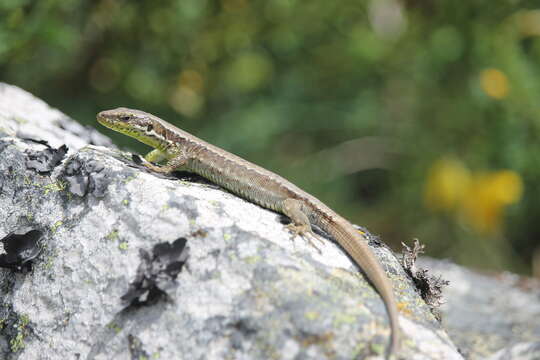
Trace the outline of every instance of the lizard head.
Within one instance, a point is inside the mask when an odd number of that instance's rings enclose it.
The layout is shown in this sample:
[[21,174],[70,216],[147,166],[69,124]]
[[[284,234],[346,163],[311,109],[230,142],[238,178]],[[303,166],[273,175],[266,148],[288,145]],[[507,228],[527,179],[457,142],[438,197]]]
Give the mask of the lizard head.
[[143,111],[125,108],[118,108],[97,113],[97,121],[106,127],[134,138],[146,144],[158,149],[163,149],[168,143],[166,136],[166,130],[161,122],[154,116]]

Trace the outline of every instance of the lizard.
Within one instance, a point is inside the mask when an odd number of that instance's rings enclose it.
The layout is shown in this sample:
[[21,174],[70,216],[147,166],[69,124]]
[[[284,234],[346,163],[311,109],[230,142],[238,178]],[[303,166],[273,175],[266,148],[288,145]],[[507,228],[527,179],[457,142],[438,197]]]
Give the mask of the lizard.
[[[398,352],[400,341],[400,331],[398,319],[398,310],[391,283],[381,265],[369,247],[365,238],[350,223],[319,200],[278,175],[209,143],[153,115],[143,111],[125,108],[118,108],[97,113],[97,121],[106,127],[132,137],[154,149],[146,155],[144,165],[151,170],[160,173],[169,173],[179,170],[195,173],[217,184],[231,192],[255,204],[285,215],[291,219],[288,229],[295,235],[303,235],[312,245],[316,247],[308,236],[316,237],[310,226],[314,225],[331,235],[356,263],[365,274],[382,298],[390,320],[391,338],[387,353],[388,357]],[[153,165],[164,160],[167,162],[163,166]]]

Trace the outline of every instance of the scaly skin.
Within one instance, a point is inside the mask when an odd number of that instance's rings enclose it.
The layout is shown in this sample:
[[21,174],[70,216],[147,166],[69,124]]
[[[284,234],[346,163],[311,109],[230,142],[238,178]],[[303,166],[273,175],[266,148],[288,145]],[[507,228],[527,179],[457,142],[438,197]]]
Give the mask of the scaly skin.
[[[154,148],[145,158],[149,161],[167,160],[166,165],[161,166],[145,163],[147,167],[157,172],[166,173],[177,170],[184,170],[198,174],[242,197],[261,206],[286,215],[293,221],[288,228],[296,234],[305,235],[316,238],[311,229],[311,224],[318,226],[334,238],[354,260],[365,273],[383,299],[390,319],[392,335],[388,356],[398,353],[400,333],[397,306],[391,284],[382,267],[368,246],[362,235],[347,221],[317,199],[283,178],[222,149],[208,143],[150,114],[138,110],[120,108],[101,112],[97,116],[98,122],[107,127],[130,136]],[[314,247],[310,239],[306,237]]]

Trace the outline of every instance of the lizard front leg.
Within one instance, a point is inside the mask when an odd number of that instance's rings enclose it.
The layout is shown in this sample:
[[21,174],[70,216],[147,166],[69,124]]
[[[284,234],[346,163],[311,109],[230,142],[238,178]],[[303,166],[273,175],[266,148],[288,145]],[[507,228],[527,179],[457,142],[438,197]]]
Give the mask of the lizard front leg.
[[154,149],[144,156],[144,159],[149,162],[159,163],[160,162],[164,160],[165,160],[166,156],[163,152],[158,149]]
[[164,166],[157,166],[151,163],[144,163],[144,165],[151,170],[160,173],[170,173],[183,167],[188,161],[188,157],[184,154],[178,154],[178,155],[168,160]]
[[302,209],[303,203],[299,200],[290,198],[282,201],[282,212],[291,219],[292,223],[286,226],[294,235],[300,235],[304,237],[304,239],[320,253],[322,252],[315,244],[312,240],[312,238],[317,238],[321,243],[325,243],[316,236],[312,230],[311,225],[307,216]]

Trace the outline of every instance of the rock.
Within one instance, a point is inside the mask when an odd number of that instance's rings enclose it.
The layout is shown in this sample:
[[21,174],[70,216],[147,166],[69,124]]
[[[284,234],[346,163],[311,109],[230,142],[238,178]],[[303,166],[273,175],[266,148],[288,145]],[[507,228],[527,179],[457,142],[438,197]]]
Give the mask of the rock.
[[46,141],[55,148],[65,145],[70,149],[75,151],[89,144],[113,147],[111,140],[91,127],[84,127],[58,110],[50,108],[46,103],[16,86],[0,83],[0,133],[13,137],[41,140]]
[[444,326],[453,340],[467,359],[473,360],[480,359],[539,359],[540,343],[540,281],[518,276],[514,274],[504,273],[482,274],[446,261],[422,258],[419,264],[430,269],[432,274],[438,274],[450,281],[450,285],[443,291],[447,302],[441,308]]
[[518,343],[508,347],[502,349],[493,355],[488,358],[488,360],[536,360],[540,359],[540,341],[535,342],[527,343]]
[[[34,257],[25,256],[32,267],[0,269],[0,359],[265,359],[380,359],[389,342],[388,319],[381,299],[341,249],[327,240],[320,254],[301,239],[293,239],[282,223],[283,217],[241,199],[192,175],[164,176],[151,173],[133,162],[130,155],[111,148],[108,140],[94,131],[78,127],[74,121],[18,88],[4,84],[0,86],[0,227],[0,240],[13,233],[24,235],[39,230],[40,238],[33,237],[41,251],[31,248]],[[392,279],[401,309],[400,321],[404,336],[401,355],[407,359],[463,359],[435,319],[394,256],[388,249],[371,242],[371,246]],[[28,165],[29,153],[40,163]],[[69,153],[60,155],[64,144],[69,148]]]

